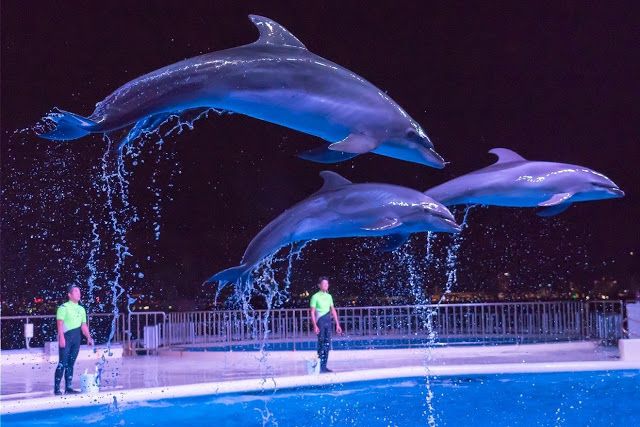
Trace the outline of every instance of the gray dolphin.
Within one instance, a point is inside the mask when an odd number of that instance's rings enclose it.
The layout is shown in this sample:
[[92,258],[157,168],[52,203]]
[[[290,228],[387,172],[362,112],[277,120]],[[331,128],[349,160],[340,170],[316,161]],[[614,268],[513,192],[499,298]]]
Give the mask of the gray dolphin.
[[292,34],[279,24],[265,17],[249,15],[261,34],[255,43],[190,58],[157,70],[128,82],[96,105],[94,112],[87,118],[59,109],[46,117],[57,126],[51,131],[39,136],[55,140],[72,140],[91,133],[105,133],[135,124],[123,143],[127,143],[142,133],[152,131],[171,115],[187,110],[211,108],[238,113],[277,124],[322,138],[331,144],[301,153],[302,158],[323,163],[332,163],[346,160],[360,154],[370,152],[438,168],[444,167],[444,161],[435,151],[432,143],[422,128],[395,102],[381,90],[351,71],[312,53]]
[[466,204],[475,204],[514,207],[542,207],[547,208],[538,212],[538,216],[553,216],[565,211],[572,203],[623,197],[624,193],[616,184],[603,174],[582,166],[561,163],[537,161],[529,161],[513,151],[505,148],[494,148],[488,152],[498,156],[497,162],[492,165],[453,179],[430,189],[424,193],[447,206]]
[[370,183],[354,184],[335,172],[324,171],[319,174],[325,181],[320,190],[281,214],[261,230],[249,244],[242,259],[241,265],[222,271],[211,277],[208,281],[224,283],[235,282],[247,276],[258,263],[281,248],[290,244],[322,239],[350,237],[373,237],[390,236],[384,249],[388,251],[403,245],[412,233],[431,231],[457,233],[461,229],[448,209],[421,192],[409,188],[387,184]]

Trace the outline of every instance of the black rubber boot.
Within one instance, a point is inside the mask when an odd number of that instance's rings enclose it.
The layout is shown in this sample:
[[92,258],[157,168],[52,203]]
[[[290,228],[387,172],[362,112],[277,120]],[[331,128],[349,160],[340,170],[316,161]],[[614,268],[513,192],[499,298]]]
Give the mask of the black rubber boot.
[[54,378],[54,394],[56,395],[60,395],[63,393],[60,389],[60,384],[63,376],[64,368],[64,367],[59,364],[56,370]]

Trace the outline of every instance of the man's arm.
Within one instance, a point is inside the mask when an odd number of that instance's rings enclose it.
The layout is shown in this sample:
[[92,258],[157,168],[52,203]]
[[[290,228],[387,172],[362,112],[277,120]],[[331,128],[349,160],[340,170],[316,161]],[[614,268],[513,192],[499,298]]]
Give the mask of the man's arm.
[[81,330],[84,336],[86,337],[88,344],[89,345],[93,346],[94,345],[94,341],[90,334],[90,332],[87,323],[82,323],[81,326]]
[[339,335],[340,334],[342,333],[342,329],[340,325],[339,318],[337,312],[337,311],[333,305],[331,305],[331,311],[334,321],[335,319],[336,325],[336,331]]
[[311,307],[311,316],[315,334],[319,334],[320,331],[318,326],[317,325],[317,320],[316,315],[317,317],[316,309],[315,307]]
[[57,320],[57,321],[58,343],[60,348],[64,348],[66,345],[66,343],[64,335],[64,321],[62,320]]

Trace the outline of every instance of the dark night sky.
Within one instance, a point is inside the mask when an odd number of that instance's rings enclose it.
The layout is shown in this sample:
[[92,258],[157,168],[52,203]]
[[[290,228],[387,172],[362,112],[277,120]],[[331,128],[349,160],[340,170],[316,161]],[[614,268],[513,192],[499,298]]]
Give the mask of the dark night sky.
[[[370,154],[329,168],[355,181],[390,182],[422,190],[494,161],[488,149],[507,146],[527,158],[580,164],[605,173],[626,191],[627,198],[578,205],[556,219],[539,219],[532,211],[494,208],[472,212],[471,224],[461,255],[460,289],[491,287],[500,271],[514,271],[515,283],[527,287],[569,279],[585,281],[604,274],[618,277],[637,276],[640,227],[638,122],[640,13],[632,1],[588,6],[579,2],[553,2],[534,6],[519,2],[391,2],[373,7],[373,2],[40,2],[2,1],[2,9],[2,261],[3,300],[17,289],[58,289],[69,280],[85,280],[91,228],[88,217],[106,215],[89,181],[96,175],[105,143],[97,135],[61,145],[13,131],[32,126],[54,106],[87,116],[95,103],[129,80],[160,67],[195,55],[249,43],[257,38],[257,31],[246,17],[250,12],[267,16],[283,24],[312,51],[358,73],[388,93],[422,125],[450,165],[442,171]],[[251,237],[280,212],[315,191],[321,184],[318,173],[324,167],[295,158],[295,154],[318,145],[315,138],[239,115],[213,116],[196,124],[195,130],[167,139],[162,155],[149,143],[142,150],[143,165],[136,166],[129,193],[142,218],[127,235],[132,255],[127,260],[123,282],[132,291],[155,290],[155,294],[192,296],[201,291],[201,281],[214,272],[237,263]],[[310,245],[294,273],[296,289],[313,288],[313,276],[328,272],[339,284],[356,289],[380,278],[390,259],[360,248],[362,240],[338,241]],[[162,196],[161,239],[154,241],[151,185],[154,175]],[[109,279],[110,247],[104,238],[98,265],[104,270],[100,280]]]

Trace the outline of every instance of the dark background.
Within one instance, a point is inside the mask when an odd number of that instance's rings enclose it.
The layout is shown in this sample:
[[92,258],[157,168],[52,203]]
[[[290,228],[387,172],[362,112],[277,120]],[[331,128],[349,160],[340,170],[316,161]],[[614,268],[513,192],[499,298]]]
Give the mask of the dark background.
[[[2,300],[5,310],[21,312],[39,295],[52,302],[64,295],[63,286],[73,281],[86,285],[94,219],[98,225],[97,287],[106,292],[115,260],[104,194],[95,189],[105,142],[97,135],[63,144],[37,139],[29,129],[54,106],[83,115],[91,114],[94,104],[129,80],[163,66],[195,55],[253,42],[258,33],[246,16],[251,12],[267,16],[283,24],[312,51],[358,73],[389,94],[421,124],[450,165],[441,171],[380,156],[364,155],[343,164],[325,167],[298,159],[294,154],[319,145],[313,137],[239,115],[212,116],[197,123],[194,130],[166,138],[162,148],[148,140],[137,158],[126,160],[131,175],[129,197],[141,218],[127,232],[128,251],[121,284],[142,301],[173,302],[175,306],[192,307],[196,300],[210,300],[211,289],[200,284],[213,273],[238,263],[249,240],[277,214],[321,187],[318,171],[331,168],[354,181],[390,182],[422,190],[495,161],[486,151],[494,147],[509,147],[527,158],[581,164],[606,174],[628,193],[624,199],[579,204],[557,218],[541,219],[530,210],[492,208],[473,211],[459,256],[458,282],[453,290],[492,294],[498,287],[514,291],[575,288],[584,292],[597,288],[622,290],[640,286],[638,256],[640,204],[637,197],[640,186],[638,133],[639,15],[635,2],[588,5],[581,2],[524,3],[520,2],[192,2],[36,2],[2,1],[2,236]],[[309,245],[293,269],[292,294],[314,290],[316,275],[330,274],[338,301],[366,296],[406,295],[406,273],[391,255],[379,255],[372,240],[344,239]],[[422,265],[434,290],[444,284],[443,267]],[[424,237],[416,237],[406,250],[417,260],[424,256]],[[438,237],[437,258],[442,262],[449,237]],[[154,221],[161,225],[160,240],[154,240]],[[159,202],[160,217],[152,208]]]

